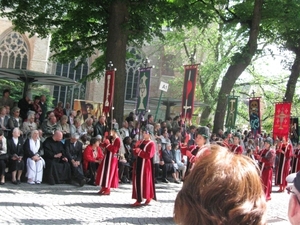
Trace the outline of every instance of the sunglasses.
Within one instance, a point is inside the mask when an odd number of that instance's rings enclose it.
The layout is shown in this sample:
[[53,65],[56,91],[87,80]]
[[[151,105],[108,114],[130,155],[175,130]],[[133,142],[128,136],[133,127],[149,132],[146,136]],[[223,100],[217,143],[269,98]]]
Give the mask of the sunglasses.
[[288,194],[292,194],[295,195],[300,206],[300,201],[296,192],[291,189],[294,187],[290,186],[286,188]]

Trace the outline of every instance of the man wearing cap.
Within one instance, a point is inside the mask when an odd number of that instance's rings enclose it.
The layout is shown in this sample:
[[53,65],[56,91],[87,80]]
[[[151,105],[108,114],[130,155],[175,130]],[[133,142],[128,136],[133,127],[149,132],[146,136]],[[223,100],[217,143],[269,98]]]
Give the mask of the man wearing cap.
[[263,186],[264,191],[266,198],[267,201],[272,199],[271,198],[272,184],[273,166],[275,159],[276,155],[275,150],[270,147],[274,144],[272,138],[269,137],[265,139],[264,144],[264,149],[254,156],[259,162],[261,173],[261,179]]
[[210,136],[208,127],[204,126],[202,127],[200,127],[196,130],[195,145],[193,145],[189,147],[181,147],[181,150],[182,154],[187,156],[188,158],[187,165],[187,169],[185,174],[185,178],[188,175],[191,169],[197,158],[197,153],[208,148],[206,145],[208,141]]
[[288,193],[291,194],[290,200],[289,201],[288,212],[288,216],[289,220],[292,225],[299,225],[300,223],[300,172],[291,174],[288,176],[287,176],[286,180],[288,183],[292,183],[292,185],[287,188]]
[[235,154],[242,154],[243,152],[243,148],[240,144],[241,138],[241,134],[239,132],[235,132],[237,133],[234,133],[233,138],[233,145],[230,145],[231,149],[231,151]]
[[66,140],[65,143],[65,149],[67,158],[70,165],[71,169],[72,178],[78,182],[79,186],[81,186],[82,187],[85,183],[85,178],[83,174],[83,170],[81,162],[82,162],[82,144],[79,140],[78,142],[79,136],[77,133],[73,133],[71,136],[71,138]]
[[140,206],[143,199],[147,199],[144,204],[148,205],[152,199],[156,200],[155,187],[154,176],[153,169],[154,171],[153,157],[156,151],[155,147],[155,143],[151,139],[150,130],[147,128],[143,130],[143,140],[136,143],[135,147],[133,152],[136,157],[136,160],[133,165],[132,180],[133,187],[132,192],[132,198],[137,200],[132,206],[135,207]]
[[121,146],[121,140],[118,136],[118,132],[115,128],[110,131],[110,135],[112,138],[111,140],[104,138],[103,143],[100,145],[105,148],[105,154],[103,159],[101,163],[98,168],[96,180],[95,184],[101,186],[101,190],[97,194],[104,195],[110,195],[110,188],[117,188],[118,186],[119,181],[118,170],[118,153]]

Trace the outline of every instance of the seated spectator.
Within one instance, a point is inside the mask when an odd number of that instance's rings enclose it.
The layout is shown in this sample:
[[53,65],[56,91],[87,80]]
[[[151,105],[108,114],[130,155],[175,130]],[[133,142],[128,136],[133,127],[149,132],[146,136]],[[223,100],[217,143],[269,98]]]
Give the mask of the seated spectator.
[[54,108],[53,112],[58,122],[63,115],[64,115],[63,108],[63,104],[60,100],[60,102],[58,102],[56,107]]
[[30,135],[28,139],[25,141],[24,145],[24,149],[25,155],[27,159],[27,171],[26,175],[28,179],[26,183],[33,184],[39,184],[42,182],[43,172],[43,167],[45,166],[45,162],[43,158],[41,157],[42,153],[42,143],[39,139],[39,131],[35,129],[36,130],[32,130]]
[[81,126],[82,131],[89,137],[87,138],[90,138],[94,136],[94,134],[93,119],[91,118],[87,118],[83,124]]
[[83,153],[86,148],[90,143],[90,138],[87,138],[89,137],[85,134],[80,137],[80,141],[81,141],[83,145],[82,146],[82,151]]
[[179,171],[182,175],[181,179],[184,180],[184,178],[186,170],[187,159],[184,159],[182,156],[181,151],[179,147],[178,143],[173,143],[172,145],[172,149],[174,149],[174,152],[175,166],[176,164],[175,169],[176,167],[177,171]]
[[45,138],[52,136],[57,129],[57,121],[55,116],[51,116],[46,122],[47,123],[43,123],[42,128],[43,133],[44,137],[47,137]]
[[163,149],[162,154],[162,156],[164,163],[162,170],[163,168],[163,173],[162,182],[166,183],[170,183],[169,182],[167,179],[167,173],[170,172],[172,173],[172,176],[174,180],[174,182],[179,184],[180,182],[178,179],[178,174],[177,174],[175,162],[172,154],[171,151],[172,148],[171,143],[168,142],[166,145],[166,149]]
[[193,224],[228,225],[238,225],[242,224],[255,225],[261,225],[266,224],[266,202],[262,187],[258,169],[251,159],[242,155],[237,155],[230,152],[225,148],[218,145],[211,145],[211,149],[203,149],[198,159],[190,173],[186,178],[182,188],[176,197],[174,209],[174,219],[176,224],[187,225]]
[[69,163],[65,153],[63,144],[61,141],[63,137],[63,135],[61,131],[55,131],[53,135],[47,138],[43,143],[44,154],[44,158],[46,163],[46,167],[44,173],[44,177],[49,184],[51,185],[71,182],[71,171]]
[[74,125],[74,121],[76,116],[76,111],[74,110],[73,109],[68,117],[68,122],[70,126],[70,127]]
[[95,137],[93,137],[92,139],[91,137],[90,143],[86,148],[84,151],[83,156],[83,169],[86,176],[87,177],[91,179],[89,183],[94,184],[96,177],[98,168],[104,156],[102,150],[99,145],[100,145],[100,141]]
[[68,117],[65,115],[64,115],[60,118],[60,122],[59,120],[57,124],[56,130],[58,130],[62,132],[64,136],[67,134],[71,134],[70,127],[71,126],[67,123],[68,121]]
[[71,133],[76,133],[80,136],[84,135],[85,134],[87,133],[83,131],[85,130],[82,130],[81,124],[81,120],[77,118],[74,120],[74,124],[71,129]]
[[8,123],[8,129],[10,129],[11,133],[10,131],[8,137],[9,137],[13,136],[11,135],[14,128],[18,128],[21,129],[23,122],[22,118],[20,116],[20,108],[16,107],[15,106],[12,110],[12,116],[9,118]]
[[6,163],[8,158],[7,149],[7,144],[6,139],[3,134],[3,132],[4,131],[0,130],[0,185],[4,185],[5,183],[5,173]]
[[132,145],[132,141],[131,137],[127,136],[129,137],[125,137],[123,141],[124,151],[124,155],[122,155],[119,159],[118,168],[119,166],[119,179],[120,179],[122,183],[130,183],[131,174],[130,174],[132,166],[133,166],[134,158],[133,151],[132,153],[132,148],[131,143]]
[[10,97],[10,91],[9,89],[5,89],[4,91],[3,89],[3,96],[4,97],[0,98],[0,106],[10,106],[8,107],[13,108],[14,104],[13,98],[12,100]]
[[65,114],[68,118],[69,117],[72,111],[71,106],[72,105],[68,102],[67,102],[64,109],[63,110],[64,116]]
[[38,137],[41,142],[43,143],[45,139],[45,137],[43,137],[43,131],[40,129],[38,129],[39,137]]
[[23,162],[24,150],[23,146],[24,144],[23,139],[24,138],[20,137],[20,132],[19,128],[14,128],[12,134],[12,138],[8,139],[7,144],[7,148],[9,156],[9,168],[12,173],[12,183],[15,184],[19,184],[21,183],[20,178],[21,180],[21,176],[24,169],[24,160]]
[[83,174],[82,161],[82,144],[79,140],[79,135],[75,133],[73,133],[72,135],[71,133],[71,138],[65,141],[65,149],[67,158],[70,165],[72,177],[81,187],[86,183],[85,178]]
[[38,126],[34,121],[35,119],[35,115],[33,114],[29,114],[27,118],[27,121],[23,123],[22,129],[21,129],[23,133],[26,137],[31,135],[31,133],[33,130],[37,130]]

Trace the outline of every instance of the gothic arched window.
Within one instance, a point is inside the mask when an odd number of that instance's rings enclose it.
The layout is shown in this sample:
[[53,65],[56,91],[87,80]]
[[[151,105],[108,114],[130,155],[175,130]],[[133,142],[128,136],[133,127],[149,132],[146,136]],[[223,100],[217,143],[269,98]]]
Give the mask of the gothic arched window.
[[13,31],[0,40],[0,68],[8,68],[23,69],[27,69],[28,58],[28,48],[27,44],[23,38],[22,35],[17,32]]

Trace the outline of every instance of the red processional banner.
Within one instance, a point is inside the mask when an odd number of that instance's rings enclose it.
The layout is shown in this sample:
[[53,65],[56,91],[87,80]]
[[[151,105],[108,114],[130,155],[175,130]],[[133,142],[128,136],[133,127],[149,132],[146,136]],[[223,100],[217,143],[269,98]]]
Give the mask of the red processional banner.
[[105,86],[104,91],[103,106],[103,110],[102,110],[104,115],[108,116],[110,111],[111,111],[113,105],[114,91],[115,73],[115,71],[113,70],[107,70],[105,74]]
[[285,137],[288,138],[290,129],[290,123],[291,107],[291,103],[287,102],[282,102],[280,103],[276,103],[275,106],[275,111],[273,129],[273,139]]
[[184,119],[191,120],[193,112],[194,104],[195,87],[196,83],[196,79],[198,71],[198,65],[185,65],[185,74],[183,90],[182,101],[182,105],[181,118]]

